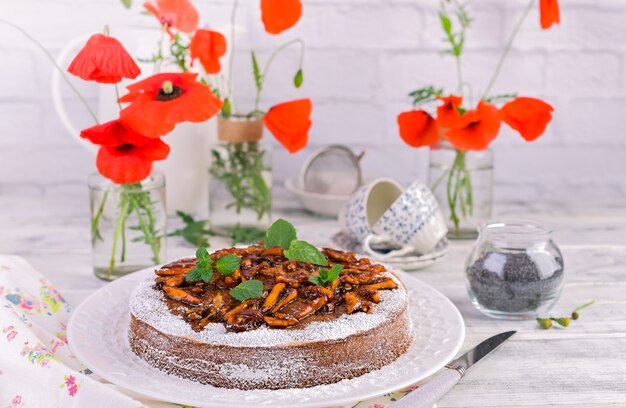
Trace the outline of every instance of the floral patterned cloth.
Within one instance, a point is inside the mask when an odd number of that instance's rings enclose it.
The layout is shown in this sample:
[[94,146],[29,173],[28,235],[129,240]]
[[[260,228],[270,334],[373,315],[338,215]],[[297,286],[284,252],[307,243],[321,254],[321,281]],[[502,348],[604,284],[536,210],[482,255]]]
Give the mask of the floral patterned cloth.
[[[76,359],[68,348],[65,333],[70,311],[70,307],[50,282],[21,257],[0,255],[0,408],[55,407],[173,407],[177,405],[153,401],[140,400],[125,394],[111,384],[106,384]],[[394,401],[410,392],[416,386],[359,403],[350,408],[386,408]]]

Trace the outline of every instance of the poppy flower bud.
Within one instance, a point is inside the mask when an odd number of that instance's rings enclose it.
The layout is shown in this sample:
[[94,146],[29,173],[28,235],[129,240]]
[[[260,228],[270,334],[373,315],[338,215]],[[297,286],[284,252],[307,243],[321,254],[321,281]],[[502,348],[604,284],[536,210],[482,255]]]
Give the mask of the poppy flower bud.
[[539,325],[542,329],[550,329],[552,325],[551,320],[547,318],[538,318],[536,319]]

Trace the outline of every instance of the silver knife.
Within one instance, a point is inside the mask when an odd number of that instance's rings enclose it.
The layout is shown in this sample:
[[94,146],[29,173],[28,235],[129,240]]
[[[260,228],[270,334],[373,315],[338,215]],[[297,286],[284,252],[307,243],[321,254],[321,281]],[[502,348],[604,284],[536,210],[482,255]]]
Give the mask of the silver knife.
[[429,408],[450,391],[465,374],[467,370],[477,362],[494,350],[515,333],[517,331],[508,331],[494,336],[482,342],[477,346],[460,357],[445,365],[446,369],[429,382],[421,386],[409,394],[390,406],[390,408]]

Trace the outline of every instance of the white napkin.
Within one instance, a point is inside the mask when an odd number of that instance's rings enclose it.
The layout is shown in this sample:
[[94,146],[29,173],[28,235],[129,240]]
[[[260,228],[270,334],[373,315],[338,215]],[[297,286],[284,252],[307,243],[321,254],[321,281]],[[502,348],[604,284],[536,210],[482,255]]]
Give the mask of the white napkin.
[[66,342],[65,331],[69,315],[69,306],[51,284],[29,264],[20,257],[0,255],[0,407],[139,407],[143,404],[98,381],[71,353]]

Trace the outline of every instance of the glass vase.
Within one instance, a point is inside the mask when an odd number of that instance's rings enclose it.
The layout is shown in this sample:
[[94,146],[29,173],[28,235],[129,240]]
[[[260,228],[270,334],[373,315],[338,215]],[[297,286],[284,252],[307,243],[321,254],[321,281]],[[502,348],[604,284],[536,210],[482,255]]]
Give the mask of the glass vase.
[[493,195],[493,158],[492,151],[488,149],[481,151],[465,151],[457,150],[445,142],[431,149],[429,159],[429,185],[439,202],[448,225],[448,239],[475,239],[478,235],[478,227],[491,218]]
[[233,236],[238,234],[233,230],[266,230],[271,223],[272,182],[271,149],[263,140],[263,125],[262,118],[241,118],[231,117],[227,119],[218,117],[218,144],[212,150],[210,171],[209,208],[209,218],[212,228],[217,232]]
[[139,183],[127,184],[116,184],[98,174],[92,175],[89,180],[92,249],[94,273],[97,277],[109,281],[146,267],[161,263],[165,256],[165,241],[167,220],[165,198],[165,178],[159,173],[155,173]]

